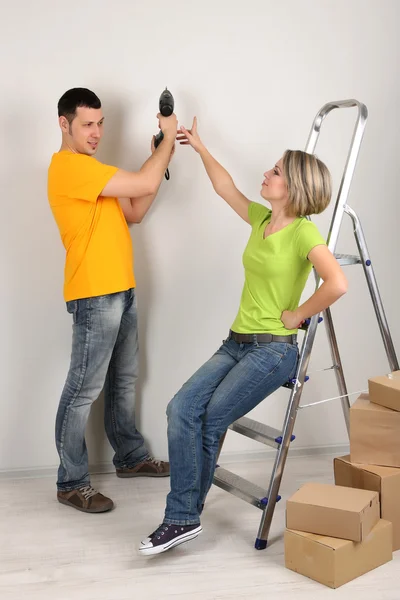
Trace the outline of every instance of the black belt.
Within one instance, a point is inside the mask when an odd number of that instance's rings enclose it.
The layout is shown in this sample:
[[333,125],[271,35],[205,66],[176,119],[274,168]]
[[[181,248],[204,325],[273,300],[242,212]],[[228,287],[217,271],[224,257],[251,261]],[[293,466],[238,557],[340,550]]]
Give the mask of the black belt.
[[229,338],[239,343],[256,343],[254,342],[265,343],[278,342],[282,343],[295,344],[297,340],[297,335],[293,334],[284,336],[263,333],[259,334],[243,334],[234,332],[230,329]]

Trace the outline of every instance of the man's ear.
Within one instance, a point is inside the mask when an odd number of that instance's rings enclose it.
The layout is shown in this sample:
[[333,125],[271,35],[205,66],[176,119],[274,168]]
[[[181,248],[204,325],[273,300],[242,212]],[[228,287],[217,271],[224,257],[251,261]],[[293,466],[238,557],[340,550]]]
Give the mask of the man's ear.
[[70,129],[69,123],[68,119],[64,116],[60,116],[59,119],[59,126],[63,133],[69,133]]

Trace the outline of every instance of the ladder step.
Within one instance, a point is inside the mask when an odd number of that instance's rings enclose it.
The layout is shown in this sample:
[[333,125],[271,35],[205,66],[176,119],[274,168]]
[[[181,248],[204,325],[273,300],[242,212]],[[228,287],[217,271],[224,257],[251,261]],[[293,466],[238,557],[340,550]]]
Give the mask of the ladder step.
[[263,444],[278,448],[281,438],[281,431],[272,427],[246,417],[243,417],[231,424],[229,428],[234,431],[255,440],[263,443]]
[[215,471],[213,483],[222,489],[236,496],[258,508],[264,510],[266,505],[266,491],[259,486],[221,467],[217,467],[216,471]]
[[355,264],[361,264],[361,259],[360,257],[355,255],[341,254],[335,253],[335,256],[341,266],[343,266]]

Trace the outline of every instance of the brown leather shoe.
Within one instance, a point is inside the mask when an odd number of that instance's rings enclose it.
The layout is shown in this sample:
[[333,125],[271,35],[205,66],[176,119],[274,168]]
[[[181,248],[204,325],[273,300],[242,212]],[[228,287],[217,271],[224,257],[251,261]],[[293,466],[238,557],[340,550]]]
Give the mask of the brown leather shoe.
[[170,475],[170,467],[169,462],[161,461],[153,458],[149,458],[133,467],[116,468],[116,475],[121,478],[140,477],[165,477]]
[[66,505],[81,511],[91,513],[99,513],[111,510],[115,506],[112,500],[98,492],[89,485],[87,485],[73,490],[64,492],[60,491],[57,492],[57,498],[59,502]]

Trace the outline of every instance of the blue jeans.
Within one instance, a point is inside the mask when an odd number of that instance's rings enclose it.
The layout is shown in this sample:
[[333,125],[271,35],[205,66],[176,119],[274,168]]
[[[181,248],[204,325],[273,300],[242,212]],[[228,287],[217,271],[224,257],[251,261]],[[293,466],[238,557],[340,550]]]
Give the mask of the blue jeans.
[[61,491],[68,491],[89,483],[87,447],[85,441],[85,430],[92,403],[96,400],[104,386],[105,412],[104,419],[107,436],[115,452],[113,462],[116,467],[133,466],[149,456],[142,436],[135,426],[135,389],[138,367],[138,343],[136,297],[134,288],[123,292],[77,300],[67,302],[67,311],[73,315],[73,333],[71,363],[56,417],[56,444],[60,459],[57,487]]
[[186,525],[199,523],[202,507],[213,480],[220,439],[230,424],[250,411],[264,399],[295,375],[298,356],[297,344],[280,343],[238,343],[229,337],[214,355],[186,382],[167,407],[169,456],[171,475],[171,490],[167,497],[167,501],[164,522],[168,524]]

